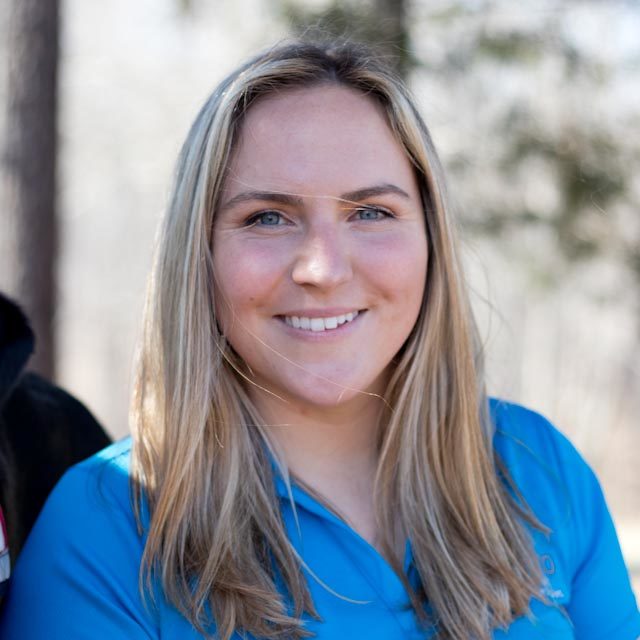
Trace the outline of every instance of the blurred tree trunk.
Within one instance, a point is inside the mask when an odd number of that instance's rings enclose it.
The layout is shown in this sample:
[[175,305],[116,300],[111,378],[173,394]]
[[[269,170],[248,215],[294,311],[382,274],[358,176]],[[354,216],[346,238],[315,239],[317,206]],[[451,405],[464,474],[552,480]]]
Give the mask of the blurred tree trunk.
[[58,57],[59,0],[12,0],[7,31],[8,62],[3,142],[0,181],[0,287],[19,302],[30,318],[37,338],[36,351],[29,367],[49,377],[53,377],[55,356],[53,322],[55,307],[55,271],[57,236],[55,200],[57,83]]

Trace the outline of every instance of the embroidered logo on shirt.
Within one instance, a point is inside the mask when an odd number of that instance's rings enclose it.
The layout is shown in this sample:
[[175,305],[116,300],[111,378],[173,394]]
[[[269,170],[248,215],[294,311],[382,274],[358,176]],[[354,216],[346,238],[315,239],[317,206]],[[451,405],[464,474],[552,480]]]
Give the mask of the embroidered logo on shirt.
[[544,554],[540,556],[540,562],[541,568],[544,574],[543,580],[543,584],[540,590],[541,595],[551,600],[556,601],[562,600],[565,596],[564,591],[553,586],[548,576],[556,575],[556,566],[552,557],[548,554]]

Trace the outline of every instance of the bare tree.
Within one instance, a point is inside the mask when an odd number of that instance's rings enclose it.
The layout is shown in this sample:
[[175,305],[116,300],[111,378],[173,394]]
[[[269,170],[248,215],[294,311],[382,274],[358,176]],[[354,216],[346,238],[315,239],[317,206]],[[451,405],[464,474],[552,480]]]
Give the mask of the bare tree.
[[36,352],[31,364],[32,368],[49,377],[53,377],[55,357],[53,322],[55,307],[55,264],[57,236],[55,199],[57,83],[59,16],[59,0],[12,0],[8,20],[6,45],[8,67],[7,71],[4,128],[0,182],[0,287],[19,301],[31,319],[37,338]]

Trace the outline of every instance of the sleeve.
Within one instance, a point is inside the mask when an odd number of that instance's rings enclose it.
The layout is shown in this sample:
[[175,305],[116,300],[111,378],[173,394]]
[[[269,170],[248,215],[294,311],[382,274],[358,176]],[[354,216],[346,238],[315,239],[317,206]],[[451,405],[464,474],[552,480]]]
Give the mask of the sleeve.
[[595,640],[635,640],[640,637],[640,617],[613,523],[602,490],[592,470],[580,458],[581,466],[577,478],[575,499],[575,559],[571,600],[567,610],[574,624],[576,638]]
[[[0,623],[0,637],[5,640],[146,640],[159,637],[157,626],[139,593],[138,576],[142,545],[130,507],[127,512],[128,484],[126,473],[121,470],[112,470],[107,473],[80,466],[71,469],[57,485],[46,504],[17,562]],[[102,492],[95,480],[114,474],[120,474],[118,496],[111,490]]]

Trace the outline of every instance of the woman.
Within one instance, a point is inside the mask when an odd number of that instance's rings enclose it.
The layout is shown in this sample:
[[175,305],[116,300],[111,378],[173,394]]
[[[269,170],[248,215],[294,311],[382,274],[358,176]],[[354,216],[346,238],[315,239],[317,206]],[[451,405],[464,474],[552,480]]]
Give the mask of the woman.
[[461,275],[440,165],[425,127],[403,85],[367,52],[353,46],[318,46],[301,43],[277,47],[250,61],[223,81],[200,111],[183,148],[151,282],[133,411],[135,436],[72,470],[55,490],[18,564],[2,628],[6,638],[240,638],[400,638],[637,638],[640,620],[608,512],[595,477],[569,443],[542,418],[522,408],[486,399],[482,375],[482,357]]

